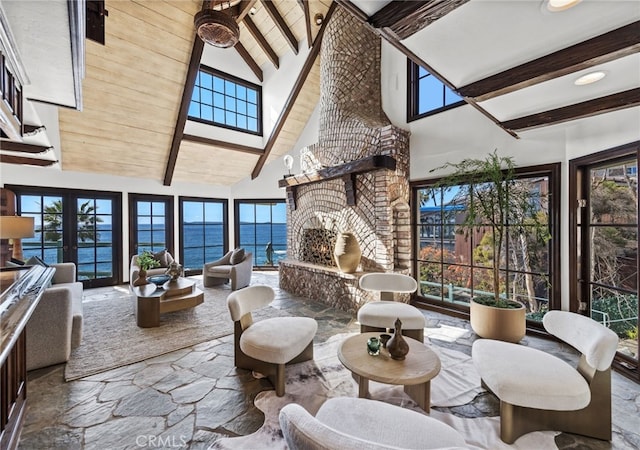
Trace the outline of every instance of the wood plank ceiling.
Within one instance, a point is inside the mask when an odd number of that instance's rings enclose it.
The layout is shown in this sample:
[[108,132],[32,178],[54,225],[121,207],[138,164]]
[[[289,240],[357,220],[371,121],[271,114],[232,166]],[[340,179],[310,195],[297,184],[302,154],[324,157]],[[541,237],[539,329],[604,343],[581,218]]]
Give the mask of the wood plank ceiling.
[[[177,181],[230,185],[249,175],[265,163],[291,150],[319,99],[319,65],[315,57],[281,118],[275,134],[266,140],[267,151],[183,135],[186,111],[192,90],[192,83],[186,83],[192,52],[197,51],[193,21],[194,14],[202,7],[202,0],[168,0],[160,2],[130,0],[106,2],[108,13],[104,46],[87,39],[84,111],[61,110],[59,115],[63,169],[164,180],[165,185]],[[280,58],[287,52],[298,52],[297,45],[309,45],[308,36],[315,37],[320,27],[310,25],[309,14],[326,14],[331,0],[282,0],[258,2],[254,1],[240,3],[236,8],[236,15],[241,15],[241,54],[257,71],[269,63],[278,69]],[[200,52],[194,62],[196,72],[199,62]]]

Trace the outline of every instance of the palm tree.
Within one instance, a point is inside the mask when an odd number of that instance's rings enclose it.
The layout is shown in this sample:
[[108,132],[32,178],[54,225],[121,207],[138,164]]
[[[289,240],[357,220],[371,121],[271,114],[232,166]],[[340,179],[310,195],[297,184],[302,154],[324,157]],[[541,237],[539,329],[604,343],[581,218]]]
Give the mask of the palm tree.
[[[99,238],[99,234],[96,230],[96,225],[103,221],[101,217],[95,215],[96,209],[93,205],[92,200],[88,200],[80,205],[76,214],[77,232],[77,237],[81,242],[92,241],[98,242]],[[44,234],[44,240],[48,242],[57,242],[62,240],[62,219],[63,209],[62,200],[55,200],[52,204],[48,205],[43,208],[44,215],[43,220],[42,231]]]

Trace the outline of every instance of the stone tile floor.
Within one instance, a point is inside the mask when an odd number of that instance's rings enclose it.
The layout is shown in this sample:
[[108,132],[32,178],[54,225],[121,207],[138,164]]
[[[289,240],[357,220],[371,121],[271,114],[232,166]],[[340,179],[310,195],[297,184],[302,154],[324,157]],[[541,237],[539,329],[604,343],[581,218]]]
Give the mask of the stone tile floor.
[[[263,414],[253,406],[253,398],[261,391],[273,388],[268,381],[253,378],[248,371],[235,369],[233,365],[233,336],[227,336],[130,365],[68,383],[63,380],[64,364],[30,372],[28,384],[28,408],[19,449],[106,449],[176,448],[205,449],[222,436],[249,435],[263,424]],[[616,373],[612,373],[613,439],[610,443],[564,433],[555,437],[559,449],[640,449],[640,386]],[[336,333],[358,331],[358,325],[350,314],[335,310],[317,302],[293,296],[279,289],[277,272],[256,272],[252,283],[272,285],[277,292],[273,307],[286,310],[291,314],[313,317],[318,321],[319,328],[315,341],[323,342]],[[439,336],[431,335],[432,343],[470,354],[472,342],[475,338],[467,321],[426,311],[427,328],[439,328],[443,333]],[[490,394],[481,394],[469,404],[460,407],[439,409],[464,417],[474,417],[498,414],[498,401]],[[528,336],[525,343],[569,359],[575,357],[570,349],[553,342]],[[85,290],[85,301],[103,301],[108,299],[110,288]]]

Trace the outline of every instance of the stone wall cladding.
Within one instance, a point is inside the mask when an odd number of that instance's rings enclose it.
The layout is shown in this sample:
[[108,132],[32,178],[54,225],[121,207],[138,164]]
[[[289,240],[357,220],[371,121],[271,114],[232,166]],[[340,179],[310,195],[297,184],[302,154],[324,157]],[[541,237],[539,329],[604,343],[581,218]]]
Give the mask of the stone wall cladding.
[[[348,205],[343,179],[335,179],[298,186],[296,194],[296,209],[287,208],[287,238],[289,263],[280,263],[281,287],[296,294],[313,298],[348,311],[355,311],[363,302],[374,299],[369,293],[363,294],[357,287],[357,280],[363,271],[392,271],[410,273],[410,226],[408,213],[409,195],[409,132],[391,125],[382,108],[380,85],[380,38],[339,7],[330,20],[324,38],[321,53],[321,86],[319,142],[300,150],[302,171],[308,172],[347,163],[375,155],[388,155],[396,159],[396,171],[381,169],[355,176],[356,205]],[[351,231],[357,237],[362,253],[358,274],[347,276],[332,268],[295,263],[303,260],[303,230],[323,228],[335,232]]]

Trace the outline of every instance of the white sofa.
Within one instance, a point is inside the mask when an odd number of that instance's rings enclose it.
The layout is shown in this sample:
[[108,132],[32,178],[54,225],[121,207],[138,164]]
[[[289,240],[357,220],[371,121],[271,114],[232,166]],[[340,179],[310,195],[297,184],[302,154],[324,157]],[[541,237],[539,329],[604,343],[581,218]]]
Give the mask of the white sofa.
[[80,345],[83,331],[83,312],[82,308],[83,290],[82,282],[76,282],[76,267],[74,263],[61,263],[52,265],[56,270],[52,282],[52,286],[46,289],[38,305],[26,326],[27,340],[27,370],[32,370],[68,361],[72,349]]

